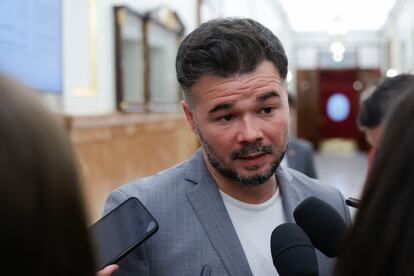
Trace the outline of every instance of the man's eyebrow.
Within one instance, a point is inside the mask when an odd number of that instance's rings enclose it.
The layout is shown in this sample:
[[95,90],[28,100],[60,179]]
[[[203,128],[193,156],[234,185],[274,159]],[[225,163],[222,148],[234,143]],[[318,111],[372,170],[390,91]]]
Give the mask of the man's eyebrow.
[[280,97],[280,95],[274,91],[269,91],[271,92],[268,92],[264,94],[257,97],[256,100],[260,102],[264,102],[268,99],[274,97]]
[[234,100],[233,102],[229,102],[221,103],[215,106],[210,110],[207,112],[210,114],[217,112],[221,110],[227,110],[233,107],[235,102]]

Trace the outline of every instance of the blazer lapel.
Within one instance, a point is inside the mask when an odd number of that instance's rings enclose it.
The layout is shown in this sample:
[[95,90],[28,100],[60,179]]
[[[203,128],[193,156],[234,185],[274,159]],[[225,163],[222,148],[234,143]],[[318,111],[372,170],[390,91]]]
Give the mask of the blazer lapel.
[[293,177],[288,171],[287,169],[280,165],[277,171],[276,175],[280,191],[281,198],[285,216],[287,222],[294,223],[295,221],[293,216],[293,212],[296,207],[302,200],[302,198],[296,189],[296,186],[292,182]]
[[229,275],[252,275],[248,262],[239,239],[222,200],[221,196],[215,183],[205,165],[201,152],[199,150],[190,162],[186,176],[186,180],[196,184],[194,188],[187,193],[187,197],[189,202],[193,208],[208,237],[226,269]]

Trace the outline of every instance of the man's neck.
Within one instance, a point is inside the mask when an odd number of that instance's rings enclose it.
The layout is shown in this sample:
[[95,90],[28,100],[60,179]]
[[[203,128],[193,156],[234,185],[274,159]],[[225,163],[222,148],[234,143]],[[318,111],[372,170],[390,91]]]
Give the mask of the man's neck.
[[211,165],[207,158],[204,158],[207,167],[209,171],[216,183],[219,189],[228,195],[238,200],[246,203],[255,204],[259,204],[265,202],[271,198],[276,191],[278,187],[276,176],[271,177],[263,183],[259,185],[255,186],[250,186],[244,185],[226,178],[216,171]]

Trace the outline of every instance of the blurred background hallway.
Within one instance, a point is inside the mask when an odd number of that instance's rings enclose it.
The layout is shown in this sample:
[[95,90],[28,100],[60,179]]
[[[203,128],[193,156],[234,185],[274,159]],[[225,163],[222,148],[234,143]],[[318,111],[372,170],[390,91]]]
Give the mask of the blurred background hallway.
[[[329,149],[315,153],[315,161],[316,167],[320,180],[327,184],[335,187],[341,191],[345,198],[351,197],[356,198],[360,198],[367,172],[367,155],[363,152],[352,150],[337,150]],[[356,209],[350,207],[351,215],[355,214]]]

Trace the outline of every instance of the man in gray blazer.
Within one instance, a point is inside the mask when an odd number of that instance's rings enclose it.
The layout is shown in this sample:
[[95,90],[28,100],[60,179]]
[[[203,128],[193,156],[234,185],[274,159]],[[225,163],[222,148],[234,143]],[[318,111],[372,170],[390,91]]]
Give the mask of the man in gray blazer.
[[[274,275],[278,275],[272,263],[270,248],[270,236],[273,229],[280,224],[293,221],[293,210],[301,201],[310,196],[316,196],[333,206],[342,216],[346,222],[350,222],[349,212],[339,191],[324,185],[296,171],[279,166],[287,147],[289,128],[289,112],[286,87],[287,59],[279,39],[266,28],[254,20],[225,18],[213,20],[203,24],[187,36],[181,44],[176,59],[177,77],[184,94],[182,106],[188,122],[200,141],[201,147],[189,160],[157,174],[122,186],[111,193],[106,203],[104,212],[107,213],[129,197],[138,197],[159,223],[159,231],[119,262],[120,270],[114,275],[202,275]],[[317,251],[320,275],[331,275],[334,261]]]

